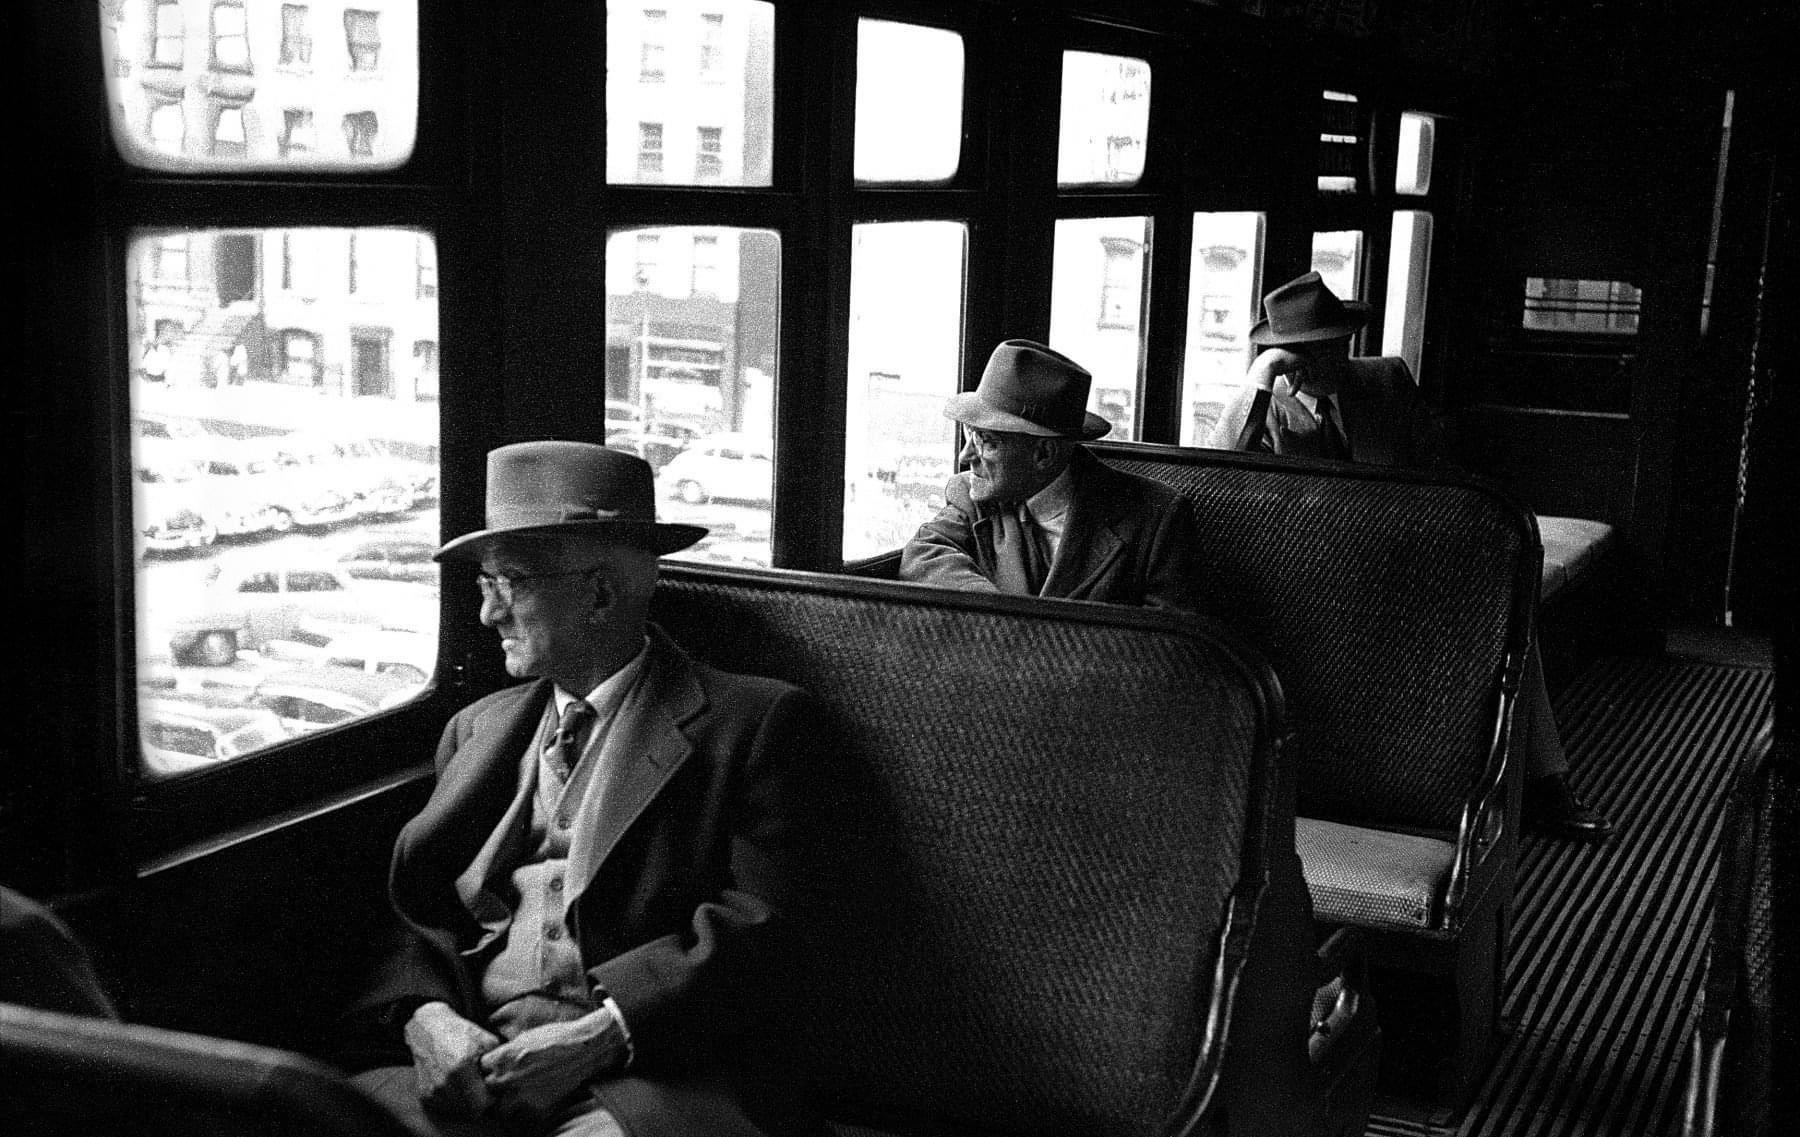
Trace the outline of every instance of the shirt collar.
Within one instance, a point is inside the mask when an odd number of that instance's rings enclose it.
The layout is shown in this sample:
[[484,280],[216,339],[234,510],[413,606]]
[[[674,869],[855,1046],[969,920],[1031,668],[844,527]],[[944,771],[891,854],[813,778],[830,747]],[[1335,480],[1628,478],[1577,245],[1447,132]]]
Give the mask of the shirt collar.
[[[588,693],[586,700],[595,710],[600,721],[604,722],[623,700],[643,668],[647,655],[649,641],[647,636],[639,651],[631,660]],[[553,692],[556,710],[559,718],[569,705],[576,701],[576,697],[557,685]]]

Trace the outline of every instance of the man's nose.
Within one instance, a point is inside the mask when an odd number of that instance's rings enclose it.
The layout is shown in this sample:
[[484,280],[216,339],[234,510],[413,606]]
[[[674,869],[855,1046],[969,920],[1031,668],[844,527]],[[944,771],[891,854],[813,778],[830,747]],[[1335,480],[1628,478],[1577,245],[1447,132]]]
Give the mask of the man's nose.
[[959,462],[967,464],[973,463],[977,456],[977,450],[972,437],[965,437],[962,447],[958,455]]
[[479,616],[481,622],[484,626],[495,627],[504,620],[509,610],[509,606],[499,596],[483,593]]

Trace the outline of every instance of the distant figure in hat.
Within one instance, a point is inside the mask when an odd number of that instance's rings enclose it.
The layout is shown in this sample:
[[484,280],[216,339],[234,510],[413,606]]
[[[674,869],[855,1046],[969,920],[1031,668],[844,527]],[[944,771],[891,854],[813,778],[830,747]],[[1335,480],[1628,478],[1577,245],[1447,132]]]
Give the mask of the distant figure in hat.
[[669,1132],[747,1134],[791,1128],[768,1119],[776,1088],[746,1075],[747,1061],[782,1042],[770,1019],[788,927],[800,886],[796,801],[807,783],[807,704],[799,690],[778,681],[725,673],[693,660],[646,619],[661,555],[692,545],[706,529],[655,521],[651,467],[640,458],[594,444],[546,441],[504,446],[489,453],[485,529],[449,541],[436,557],[479,565],[480,620],[497,633],[508,673],[525,682],[479,700],[452,718],[439,743],[432,797],[397,838],[389,892],[407,939],[363,1004],[363,1023],[388,1030],[400,1064],[362,1072],[357,1081],[427,1132],[612,1136]]
[[[1350,358],[1350,341],[1368,318],[1367,304],[1340,301],[1312,271],[1265,295],[1264,316],[1250,331],[1251,342],[1267,347],[1252,364],[1247,385],[1222,415],[1209,442],[1214,447],[1392,466],[1427,467],[1445,464],[1441,445],[1409,369],[1400,358]],[[1529,827],[1547,835],[1590,844],[1605,844],[1613,829],[1609,819],[1580,800],[1567,780],[1568,765],[1534,642],[1522,681],[1525,771],[1524,820]]]
[[1197,609],[1190,555],[1196,537],[1190,505],[1163,483],[1110,469],[1084,451],[1079,442],[1099,438],[1111,428],[1105,419],[1086,410],[1092,375],[1068,357],[1029,340],[1011,339],[995,347],[977,390],[951,397],[943,413],[964,426],[965,443],[958,459],[968,467],[949,480],[941,513],[921,527],[902,552],[901,579],[952,588],[1191,610]]
[[1339,301],[1316,272],[1309,272],[1265,295],[1264,316],[1250,331],[1251,342],[1265,348],[1253,363],[1243,389],[1222,414],[1207,443],[1211,447],[1409,467],[1435,466],[1444,460],[1431,419],[1405,361],[1397,357],[1351,358],[1351,340],[1368,320],[1369,306],[1359,301]]

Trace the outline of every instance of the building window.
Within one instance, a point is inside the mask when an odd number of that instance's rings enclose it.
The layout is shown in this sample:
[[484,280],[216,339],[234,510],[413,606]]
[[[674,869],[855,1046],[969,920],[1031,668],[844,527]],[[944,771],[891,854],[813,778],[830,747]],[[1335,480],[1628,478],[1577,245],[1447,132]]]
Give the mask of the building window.
[[310,34],[308,5],[284,4],[282,8],[282,29],[279,62],[287,66],[310,66],[313,43]]
[[371,110],[344,115],[343,128],[349,154],[354,157],[370,157],[374,154],[378,130],[377,117]]
[[643,11],[643,32],[640,48],[640,63],[639,78],[641,82],[662,82],[665,77],[667,10],[647,9]]
[[186,236],[168,236],[160,239],[156,247],[153,274],[154,278],[159,281],[186,284],[189,273],[189,242]]
[[184,152],[186,127],[183,105],[178,101],[156,103],[149,116],[149,134],[156,149],[167,154],[180,155]]
[[306,154],[314,151],[316,144],[312,111],[303,109],[288,109],[283,112],[284,118],[282,135],[279,146],[280,152],[284,157],[294,154]]
[[724,18],[723,13],[701,13],[701,36],[699,54],[699,75],[702,82],[724,82]]
[[640,179],[653,178],[659,179],[664,172],[663,149],[663,128],[661,123],[640,122],[639,127],[638,174]]
[[722,127],[697,127],[696,179],[701,181],[716,180],[722,175]]
[[359,286],[359,273],[357,241],[357,235],[355,231],[351,231],[348,236],[347,279],[347,293],[352,294],[357,293]]
[[418,340],[413,343],[413,356],[415,376],[415,399],[422,401],[436,401],[439,397],[438,344],[431,340]]
[[714,235],[696,235],[693,240],[693,260],[692,291],[697,294],[716,296],[722,294],[719,238]]
[[654,233],[641,233],[636,236],[635,270],[634,279],[639,290],[647,290],[660,274],[660,261],[661,257],[660,236]]
[[389,364],[389,344],[392,333],[385,329],[353,329],[351,333],[351,389],[355,396],[392,398],[394,393],[392,376]]
[[212,10],[212,69],[221,71],[250,72],[251,66],[244,5],[236,0],[214,3]]
[[175,1],[155,4],[152,22],[152,48],[149,62],[152,67],[180,68],[183,62],[185,43],[185,24],[181,5]]
[[435,251],[435,244],[431,238],[422,234],[417,237],[416,282],[416,297],[422,299],[437,297],[438,288],[437,265]]
[[314,336],[304,331],[290,330],[284,333],[284,381],[303,386],[315,386],[319,384],[322,376],[318,358],[317,342]]
[[1585,280],[1534,277],[1526,279],[1522,325],[1527,330],[1544,332],[1615,335],[1636,335],[1641,307],[1641,291],[1630,282]]
[[354,72],[375,71],[378,66],[380,43],[377,12],[347,8],[344,13],[344,23],[347,47],[350,59],[350,69]]
[[211,154],[215,157],[243,157],[246,153],[246,139],[243,107],[227,106],[218,109],[214,122]]
[[291,231],[282,231],[282,288],[302,296],[313,297],[318,295],[321,268],[320,247],[317,235],[304,233],[297,235]]
[[1101,238],[1104,256],[1101,293],[1101,309],[1098,323],[1100,327],[1135,329],[1138,325],[1142,286],[1142,243],[1126,238],[1108,236]]

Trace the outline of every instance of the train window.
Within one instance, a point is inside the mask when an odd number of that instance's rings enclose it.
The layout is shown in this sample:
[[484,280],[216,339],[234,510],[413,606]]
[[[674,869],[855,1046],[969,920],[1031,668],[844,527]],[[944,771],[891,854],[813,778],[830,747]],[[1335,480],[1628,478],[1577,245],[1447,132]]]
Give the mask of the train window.
[[1195,213],[1190,273],[1187,347],[1184,365],[1180,445],[1203,446],[1227,401],[1242,382],[1254,351],[1247,334],[1257,318],[1260,294],[1264,215],[1250,212]]
[[1314,232],[1311,264],[1312,270],[1318,272],[1326,285],[1341,300],[1361,298],[1363,232],[1358,230]]
[[1057,181],[1062,186],[1093,184],[1122,185],[1135,184],[1144,172],[1148,130],[1151,70],[1145,59],[1077,51],[1063,52],[1062,86]]
[[[359,171],[392,169],[406,162],[414,149],[418,115],[417,0],[368,0],[365,8],[343,9],[343,39],[315,38],[313,5],[234,0],[171,2],[167,0],[102,0],[102,48],[113,137],[123,157],[134,165],[158,171],[208,174],[241,171]],[[327,121],[342,129],[322,129]]]
[[[375,566],[360,550],[371,543],[430,550],[437,545],[438,406],[385,347],[389,339],[437,341],[437,300],[417,289],[416,258],[431,236],[408,229],[138,232],[128,249],[126,310],[132,338],[132,501],[142,775],[156,777],[201,769],[293,736],[296,719],[273,712],[257,695],[278,673],[292,696],[331,706],[342,722],[398,704],[426,691],[436,652],[439,604],[436,564],[391,558]],[[416,681],[345,691],[329,657],[378,634],[392,661],[408,664]],[[347,267],[353,238],[365,260],[353,298],[347,272],[321,274],[339,288],[303,297],[284,287],[287,251],[302,247]]]
[[612,184],[770,186],[773,152],[774,8],[764,0],[657,0],[651,5],[623,0],[607,0],[606,177]]
[[766,566],[770,563],[773,492],[773,422],[778,350],[780,239],[773,231],[714,227],[660,227],[613,232],[606,245],[606,443],[646,458],[655,470],[660,513],[666,520],[707,525],[710,534],[677,558]]
[[1422,112],[1409,111],[1401,113],[1394,192],[1404,195],[1422,196],[1430,193],[1436,129],[1436,117]]
[[957,173],[961,151],[964,50],[962,36],[947,30],[865,19],[858,21],[854,178],[860,182],[945,181]]
[[1082,363],[1094,375],[1088,408],[1106,419],[1114,426],[1110,438],[1130,441],[1137,437],[1136,417],[1141,373],[1142,320],[1151,233],[1150,219],[1140,216],[1084,219],[1063,219],[1056,222],[1052,270],[1050,345]]
[[857,559],[901,546],[942,505],[942,489],[953,471],[954,424],[943,416],[944,400],[956,391],[960,365],[967,226],[949,222],[904,222],[856,225],[853,231],[846,439],[844,557]]
[[1404,357],[1416,380],[1421,376],[1421,359],[1433,222],[1432,214],[1421,211],[1397,211],[1393,216],[1387,279],[1386,304],[1382,327],[1382,355]]
[[1525,329],[1541,332],[1614,335],[1636,335],[1641,305],[1641,291],[1630,282],[1529,277],[1525,282],[1522,324]]
[[1319,191],[1327,193],[1355,193],[1362,185],[1359,174],[1364,162],[1364,111],[1357,95],[1325,89],[1321,99],[1321,122],[1319,138],[1319,169],[1317,184]]

